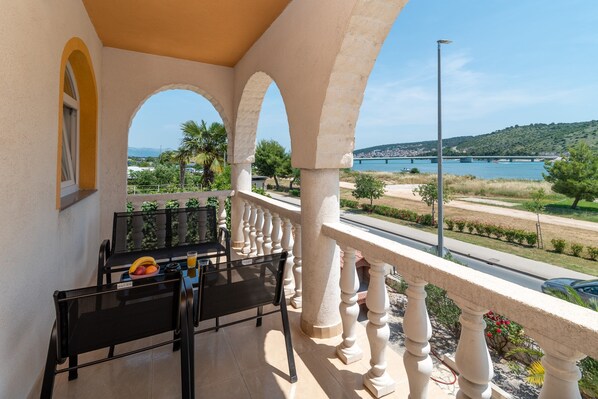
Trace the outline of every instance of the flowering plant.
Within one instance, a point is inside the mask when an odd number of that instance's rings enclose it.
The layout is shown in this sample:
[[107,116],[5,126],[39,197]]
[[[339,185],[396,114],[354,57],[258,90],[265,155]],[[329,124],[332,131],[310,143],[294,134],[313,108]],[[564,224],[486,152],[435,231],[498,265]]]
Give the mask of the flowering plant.
[[511,321],[505,317],[490,311],[484,315],[484,320],[486,323],[486,338],[488,345],[496,350],[499,354],[503,354],[505,350],[509,350],[508,346],[521,345],[525,337],[523,327],[517,323]]

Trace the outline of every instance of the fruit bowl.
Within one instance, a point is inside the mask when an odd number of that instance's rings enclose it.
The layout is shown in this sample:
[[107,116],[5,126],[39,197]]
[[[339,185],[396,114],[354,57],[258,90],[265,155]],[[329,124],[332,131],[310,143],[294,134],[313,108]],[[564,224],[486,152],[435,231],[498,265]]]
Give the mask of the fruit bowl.
[[157,275],[159,273],[159,269],[155,271],[155,272],[147,274],[136,275],[129,273],[129,277],[133,280],[140,279]]

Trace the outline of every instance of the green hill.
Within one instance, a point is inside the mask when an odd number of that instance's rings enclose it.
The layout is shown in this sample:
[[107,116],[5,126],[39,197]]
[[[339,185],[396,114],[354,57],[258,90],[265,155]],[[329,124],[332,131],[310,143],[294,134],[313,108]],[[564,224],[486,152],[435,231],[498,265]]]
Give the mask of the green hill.
[[[476,136],[466,136],[443,139],[444,152],[448,155],[452,154],[457,155],[559,155],[580,141],[585,141],[593,150],[598,151],[598,120],[586,122],[539,124],[534,124],[522,126],[517,125],[490,133]],[[396,156],[423,155],[431,155],[436,153],[436,141],[425,141],[414,143],[392,144],[361,149],[354,152],[355,156],[371,156],[378,152],[382,156],[391,156],[395,152]]]

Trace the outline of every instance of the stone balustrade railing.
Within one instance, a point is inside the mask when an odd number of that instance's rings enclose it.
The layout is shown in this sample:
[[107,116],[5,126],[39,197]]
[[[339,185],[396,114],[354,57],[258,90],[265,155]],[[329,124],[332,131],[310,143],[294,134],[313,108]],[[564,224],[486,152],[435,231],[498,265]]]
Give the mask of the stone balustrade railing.
[[233,195],[234,192],[230,190],[223,190],[219,191],[191,192],[164,193],[162,194],[141,194],[127,195],[127,202],[131,203],[134,211],[141,210],[142,203],[149,202],[156,202],[159,210],[166,207],[167,202],[174,200],[178,201],[179,206],[183,207],[188,200],[192,199],[196,199],[200,206],[205,206],[209,198],[217,198],[218,202],[217,216],[218,218],[218,227],[226,227],[227,214],[225,202],[228,197]]
[[301,215],[299,207],[274,200],[265,196],[245,191],[236,192],[236,197],[242,199],[244,203],[243,225],[244,241],[242,252],[245,256],[257,256],[284,251],[288,252],[284,281],[285,293],[292,294],[291,305],[300,309],[302,302],[302,292],[301,277],[302,269],[301,246]]
[[369,320],[366,329],[370,347],[371,369],[364,375],[364,384],[377,398],[394,391],[394,382],[388,373],[384,354],[389,337],[387,318],[389,302],[385,284],[384,270],[386,265],[394,266],[408,284],[407,294],[408,302],[403,323],[406,351],[403,358],[409,381],[411,399],[426,398],[432,369],[429,340],[432,330],[425,303],[426,294],[424,287],[429,283],[443,288],[462,310],[460,320],[462,328],[456,355],[456,362],[459,373],[459,387],[458,398],[491,398],[490,381],[493,376],[493,369],[484,334],[485,324],[483,316],[488,310],[492,310],[524,326],[526,333],[537,341],[545,353],[542,362],[545,369],[545,380],[539,399],[581,398],[577,383],[581,374],[576,362],[586,356],[598,358],[598,319],[595,312],[471,269],[354,228],[342,223],[328,223],[323,225],[323,233],[336,241],[344,252],[344,265],[341,275],[341,300],[340,309],[343,327],[342,343],[337,347],[337,355],[347,364],[362,357],[362,349],[356,346],[357,294],[358,284],[355,266],[355,250],[360,250],[371,266],[367,300]]

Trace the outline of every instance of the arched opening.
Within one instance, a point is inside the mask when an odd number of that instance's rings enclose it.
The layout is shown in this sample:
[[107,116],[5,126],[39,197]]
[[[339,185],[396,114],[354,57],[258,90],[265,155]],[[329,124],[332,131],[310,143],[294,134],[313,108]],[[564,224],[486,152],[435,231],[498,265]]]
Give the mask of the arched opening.
[[62,209],[83,197],[79,192],[88,192],[96,188],[98,98],[95,77],[90,55],[85,43],[80,38],[72,38],[66,44],[62,54],[60,71],[59,88],[58,139],[57,165],[56,204],[57,209]]
[[216,178],[224,172],[227,159],[227,121],[223,116],[222,107],[212,98],[196,87],[175,85],[162,88],[145,98],[131,118],[128,137],[127,177],[129,194],[181,191],[194,191],[210,189]]

